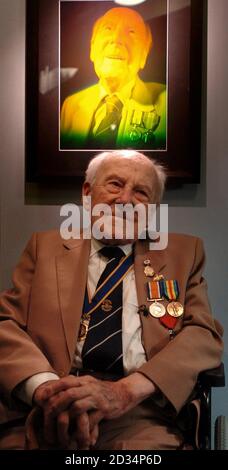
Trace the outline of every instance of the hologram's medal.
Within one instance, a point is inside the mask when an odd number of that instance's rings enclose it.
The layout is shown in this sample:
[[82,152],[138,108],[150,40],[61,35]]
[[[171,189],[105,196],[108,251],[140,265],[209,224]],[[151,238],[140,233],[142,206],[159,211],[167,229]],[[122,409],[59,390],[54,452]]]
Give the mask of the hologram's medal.
[[154,105],[142,104],[138,102],[131,98],[128,102],[127,108],[127,112],[123,120],[118,136],[118,143],[123,147],[127,147],[132,146],[132,141],[134,144],[134,148],[144,148],[141,146],[152,144],[155,142],[155,137],[154,133],[160,122],[161,118],[157,111],[157,109]]
[[160,318],[164,316],[166,312],[166,310],[163,304],[159,303],[160,302],[154,301],[149,307],[150,314],[155,318]]
[[172,301],[174,302],[170,302],[167,306],[167,311],[171,316],[176,318],[182,316],[184,312],[184,310],[183,306],[180,302]]

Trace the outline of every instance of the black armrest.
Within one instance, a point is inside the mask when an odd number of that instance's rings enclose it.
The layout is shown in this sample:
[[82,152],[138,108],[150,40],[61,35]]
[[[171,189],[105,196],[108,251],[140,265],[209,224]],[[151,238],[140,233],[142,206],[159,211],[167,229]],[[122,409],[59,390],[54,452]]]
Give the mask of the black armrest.
[[216,368],[207,370],[200,373],[198,377],[198,381],[202,387],[224,387],[225,385],[225,381],[224,364],[222,363]]

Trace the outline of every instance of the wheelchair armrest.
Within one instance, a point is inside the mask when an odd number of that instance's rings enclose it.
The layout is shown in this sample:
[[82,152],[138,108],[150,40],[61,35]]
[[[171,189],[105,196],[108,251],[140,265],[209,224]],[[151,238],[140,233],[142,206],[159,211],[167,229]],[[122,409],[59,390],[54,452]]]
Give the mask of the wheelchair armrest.
[[212,387],[221,387],[225,386],[225,381],[224,364],[222,363],[216,368],[207,370],[200,373],[198,377],[198,382],[199,382],[201,386],[209,388]]

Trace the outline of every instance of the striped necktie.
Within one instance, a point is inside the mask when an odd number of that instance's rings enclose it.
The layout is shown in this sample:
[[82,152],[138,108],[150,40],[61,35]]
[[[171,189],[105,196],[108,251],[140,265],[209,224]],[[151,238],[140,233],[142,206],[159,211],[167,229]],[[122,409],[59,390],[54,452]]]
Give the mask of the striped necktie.
[[[83,368],[105,372],[111,372],[123,376],[123,363],[122,340],[122,301],[123,283],[121,281],[105,300],[91,315],[89,327],[85,342],[82,351]],[[123,251],[117,247],[104,247],[98,252],[109,260],[97,284],[97,288],[104,283],[118,265],[122,257],[125,256]]]
[[93,128],[89,138],[93,142],[94,146],[101,146],[101,148],[106,147],[111,147],[115,146],[117,134],[118,134],[118,130],[121,118],[123,105],[120,99],[115,95],[110,96],[106,96],[104,100],[105,102],[105,116],[94,131]]

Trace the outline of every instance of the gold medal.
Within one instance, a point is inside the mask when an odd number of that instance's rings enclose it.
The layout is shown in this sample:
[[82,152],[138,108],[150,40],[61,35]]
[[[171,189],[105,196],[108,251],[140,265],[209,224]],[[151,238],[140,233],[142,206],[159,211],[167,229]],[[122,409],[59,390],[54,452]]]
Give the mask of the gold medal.
[[86,338],[88,332],[89,324],[89,319],[83,319],[80,324],[80,326],[78,338],[79,343],[80,341],[84,341]]
[[112,304],[111,300],[107,299],[106,299],[102,302],[101,307],[101,309],[105,312],[110,312],[112,309]]
[[146,266],[144,269],[144,274],[148,277],[153,277],[155,272],[154,273],[154,269],[150,266]]
[[179,317],[183,315],[184,311],[184,309],[181,303],[180,302],[172,301],[174,302],[170,302],[167,306],[167,312],[173,317]]
[[149,306],[149,310],[151,315],[156,318],[159,318],[164,316],[166,312],[166,310],[163,304],[160,303],[155,301]]
[[157,281],[164,280],[164,276],[162,275],[155,274],[153,278],[154,281]]

